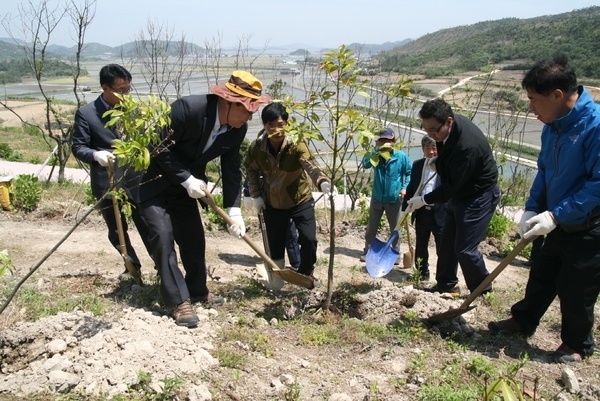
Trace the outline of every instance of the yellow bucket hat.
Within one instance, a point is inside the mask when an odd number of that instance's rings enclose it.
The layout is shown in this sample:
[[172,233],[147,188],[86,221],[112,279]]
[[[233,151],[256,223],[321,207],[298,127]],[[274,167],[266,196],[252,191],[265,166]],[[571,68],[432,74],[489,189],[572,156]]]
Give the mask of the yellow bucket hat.
[[210,87],[210,91],[216,95],[230,102],[241,103],[248,111],[253,112],[257,111],[260,107],[269,101],[270,97],[266,95],[262,95],[262,82],[248,72],[240,70],[235,70],[232,74],[227,83]]

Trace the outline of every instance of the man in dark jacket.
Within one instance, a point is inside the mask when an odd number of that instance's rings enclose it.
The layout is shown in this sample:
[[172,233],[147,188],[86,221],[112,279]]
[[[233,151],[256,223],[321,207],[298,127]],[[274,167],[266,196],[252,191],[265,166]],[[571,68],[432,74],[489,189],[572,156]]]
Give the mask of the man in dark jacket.
[[[105,128],[105,123],[109,121],[109,117],[103,117],[104,113],[121,101],[115,94],[125,95],[130,92],[132,78],[129,72],[121,66],[116,64],[110,64],[103,67],[100,71],[100,82],[103,92],[95,101],[80,108],[76,112],[72,144],[72,152],[76,158],[90,165],[90,176],[92,192],[95,197],[99,199],[110,189],[107,167],[110,159],[115,163],[115,181],[118,188],[124,188],[133,206],[131,210],[132,218],[147,250],[151,254],[148,237],[149,231],[139,212],[137,205],[139,201],[137,193],[142,173],[136,172],[129,166],[118,166],[112,151],[113,140],[120,138],[114,127]],[[112,245],[120,252],[120,246],[115,215],[111,197],[107,197],[100,203],[99,208],[108,228],[108,238]],[[131,243],[127,231],[128,226],[126,217],[121,213],[120,217],[123,225],[127,254],[139,272],[141,264]]]
[[578,362],[594,353],[594,309],[600,290],[600,157],[600,107],[583,86],[578,86],[576,76],[564,56],[553,60],[545,60],[538,63],[525,75],[522,84],[530,101],[530,109],[544,125],[541,136],[541,149],[538,159],[538,168],[521,221],[521,236],[528,239],[546,235],[537,259],[531,268],[523,299],[511,306],[512,317],[503,321],[490,322],[488,326],[492,331],[529,336],[534,333],[547,309],[558,295],[560,302],[562,343],[551,356],[556,363]]
[[[252,119],[252,114],[268,101],[270,97],[261,95],[262,83],[248,72],[235,70],[226,84],[209,87],[213,94],[186,96],[172,103],[170,128],[163,133],[163,141],[143,178],[143,184],[140,188],[141,212],[150,229],[153,255],[161,280],[160,289],[164,302],[172,308],[177,325],[191,327],[197,326],[198,318],[192,307],[193,302],[222,303],[222,298],[210,294],[206,284],[207,279],[205,259],[205,238],[197,200],[206,196],[206,164],[214,159],[220,158],[223,187],[223,203],[235,224],[228,226],[229,233],[239,238],[245,234],[245,227],[240,208],[241,166],[240,146],[246,134],[248,121]],[[185,278],[178,267],[174,241],[179,245],[179,252],[185,271]]]
[[[429,291],[459,293],[457,271],[459,262],[469,291],[473,291],[486,278],[488,274],[482,254],[478,251],[478,245],[483,239],[500,197],[497,181],[498,176],[496,164],[489,144],[480,129],[464,116],[454,114],[449,104],[440,98],[425,102],[419,113],[424,131],[437,142],[438,157],[430,159],[441,179],[440,185],[428,194],[412,198],[408,203],[415,210],[428,205],[448,202],[437,265],[436,278],[437,284]],[[491,285],[483,291],[491,292]]]
[[[426,281],[430,279],[429,260],[429,255],[428,248],[430,236],[433,234],[436,248],[436,254],[440,255],[440,244],[445,215],[445,204],[441,203],[436,203],[431,206],[427,205],[413,212],[411,217],[415,225],[416,236],[415,257],[415,268],[419,271],[421,279]],[[403,210],[406,210],[408,201],[411,198],[420,190],[419,195],[425,195],[429,193],[438,186],[441,180],[434,170],[426,162],[430,159],[437,156],[437,148],[435,140],[425,135],[421,141],[423,153],[425,157],[414,162],[411,171],[410,181],[406,189],[406,195],[403,202]],[[422,180],[423,187],[419,188]]]

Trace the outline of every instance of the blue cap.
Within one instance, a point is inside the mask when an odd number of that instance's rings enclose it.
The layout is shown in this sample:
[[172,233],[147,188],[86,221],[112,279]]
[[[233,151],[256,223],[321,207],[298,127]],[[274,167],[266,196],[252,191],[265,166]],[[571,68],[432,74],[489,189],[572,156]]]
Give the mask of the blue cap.
[[388,139],[393,140],[395,139],[395,135],[394,131],[390,128],[387,128],[384,130],[379,131],[379,138],[377,139]]

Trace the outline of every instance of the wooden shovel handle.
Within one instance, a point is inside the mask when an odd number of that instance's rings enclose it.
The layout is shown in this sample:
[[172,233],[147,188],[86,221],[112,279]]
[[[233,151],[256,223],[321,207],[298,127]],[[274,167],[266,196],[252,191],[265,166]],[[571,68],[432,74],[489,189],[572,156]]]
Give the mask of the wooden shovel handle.
[[[125,264],[126,269],[139,284],[142,284],[142,280],[138,270],[133,264],[127,253],[123,227],[121,219],[121,211],[118,204],[118,201],[114,195],[111,196],[118,236],[121,254]],[[114,189],[114,184],[115,174],[113,162],[109,157],[108,162],[109,185],[111,189]]]
[[537,237],[533,237],[525,240],[525,238],[521,239],[509,255],[506,256],[500,263],[484,280],[469,296],[460,306],[459,309],[464,309],[468,307],[485,289],[504,269],[525,247],[529,242]]
[[[264,251],[251,240],[246,233],[242,238],[268,265],[271,269],[275,271],[279,271],[280,269]],[[229,225],[234,225],[236,224],[227,213],[218,206],[209,192],[205,191],[206,196],[202,199]]]

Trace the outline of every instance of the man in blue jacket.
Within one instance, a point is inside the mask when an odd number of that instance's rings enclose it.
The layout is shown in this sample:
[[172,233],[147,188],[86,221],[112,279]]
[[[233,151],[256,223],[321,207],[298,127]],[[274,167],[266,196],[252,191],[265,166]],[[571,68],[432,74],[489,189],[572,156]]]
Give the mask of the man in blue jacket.
[[521,235],[528,240],[540,235],[546,235],[537,261],[531,268],[524,299],[512,306],[510,319],[488,323],[489,330],[527,336],[533,335],[544,313],[557,295],[560,299],[562,343],[552,356],[556,363],[577,362],[594,352],[593,324],[595,303],[600,291],[600,157],[600,108],[582,86],[578,86],[576,76],[564,56],[552,60],[541,61],[526,74],[522,82],[530,102],[530,108],[545,125],[542,131],[541,150],[538,159],[538,172],[534,180],[521,222]]
[[[366,262],[366,255],[377,233],[381,217],[385,212],[391,231],[395,228],[399,219],[402,203],[402,198],[406,193],[406,189],[409,184],[412,166],[408,156],[403,152],[392,148],[395,141],[395,133],[390,127],[379,132],[375,152],[365,156],[362,163],[365,170],[374,167],[374,177],[372,194],[370,204],[369,220],[366,228],[364,253],[359,259]],[[395,250],[399,251],[400,242],[398,238],[392,245]]]

